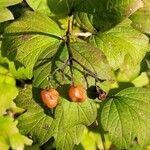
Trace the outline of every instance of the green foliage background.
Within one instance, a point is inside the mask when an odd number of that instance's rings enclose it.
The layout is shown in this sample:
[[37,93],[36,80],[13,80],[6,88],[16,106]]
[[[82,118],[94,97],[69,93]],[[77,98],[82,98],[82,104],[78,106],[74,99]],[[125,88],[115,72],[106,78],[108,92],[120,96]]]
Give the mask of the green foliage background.
[[[16,150],[40,150],[55,149],[66,150],[90,150],[103,149],[107,150],[111,148],[118,149],[130,149],[134,150],[149,149],[150,141],[150,124],[149,120],[150,112],[150,52],[149,42],[150,26],[150,5],[149,0],[84,0],[0,0],[0,150],[7,150],[10,148]],[[70,101],[67,93],[71,82],[72,75],[69,66],[67,62],[69,57],[68,49],[71,49],[74,61],[72,68],[74,80],[75,84],[81,84],[87,91],[88,96],[85,102],[81,103],[75,103]],[[50,84],[60,92],[59,103],[53,112],[42,103],[40,96],[40,91],[47,88]],[[95,88],[95,79],[100,82],[96,83],[107,94],[107,98],[103,101],[96,98]],[[71,30],[69,27],[68,22],[71,21]],[[67,32],[69,29],[69,45]]]

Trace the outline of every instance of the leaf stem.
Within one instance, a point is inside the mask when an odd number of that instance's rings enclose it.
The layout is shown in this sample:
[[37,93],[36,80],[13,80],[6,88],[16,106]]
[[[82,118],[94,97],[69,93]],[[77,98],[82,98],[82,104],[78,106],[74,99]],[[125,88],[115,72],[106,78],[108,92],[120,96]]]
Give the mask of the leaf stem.
[[[73,61],[80,65],[84,70],[85,72],[86,70],[86,74],[94,78],[96,79],[94,80],[101,82],[106,81],[101,79],[97,76],[97,74],[93,72],[80,63],[80,62],[73,58],[73,54],[70,46],[70,36],[72,32],[73,17],[74,16],[69,16],[68,23],[68,29],[66,33],[66,43],[68,51],[69,57],[68,59],[69,63],[70,70],[71,76],[71,80],[72,84],[74,84],[74,80],[73,69]],[[89,34],[89,33],[87,34],[88,36],[91,35],[91,33]],[[82,35],[81,33],[80,35]],[[84,35],[85,37],[85,34]]]
[[72,30],[72,28],[73,16],[70,16],[68,20],[68,29],[66,33],[66,39],[67,37],[66,42],[66,43],[69,55],[69,64],[71,75],[71,81],[73,85],[74,83],[73,68],[73,60],[72,62],[73,55],[70,45],[70,37]]

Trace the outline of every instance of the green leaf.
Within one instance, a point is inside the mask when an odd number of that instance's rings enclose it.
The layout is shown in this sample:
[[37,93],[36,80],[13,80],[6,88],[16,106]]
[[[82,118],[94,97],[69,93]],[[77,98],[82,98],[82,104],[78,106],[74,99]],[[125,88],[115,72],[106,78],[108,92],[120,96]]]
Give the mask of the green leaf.
[[[52,117],[49,110],[47,109],[44,110],[43,104],[41,102],[39,98],[38,99],[39,94],[38,92],[32,96],[32,88],[31,86],[27,86],[19,92],[19,94],[16,99],[15,102],[17,105],[18,106],[22,108],[27,110],[27,112],[26,112],[18,118],[19,123],[18,126],[19,129],[21,133],[30,135],[35,142],[42,144],[46,142],[52,135],[54,131],[54,127],[52,127],[53,118]],[[36,98],[33,97],[36,96]]]
[[136,87],[142,87],[148,85],[150,82],[150,81],[146,72],[142,72],[139,76],[132,81],[132,82],[135,86]]
[[145,7],[141,8],[130,17],[133,22],[132,24],[133,26],[134,27],[142,32],[149,34],[150,34],[150,25],[149,27],[150,21],[150,5],[149,0],[143,0],[144,4],[144,6]]
[[139,65],[148,50],[148,38],[143,34],[134,29],[130,26],[130,20],[126,20],[121,23],[110,30],[103,33],[100,33],[95,36],[93,36],[92,40],[95,45],[102,50],[104,54],[105,54],[110,65],[110,66],[114,68],[114,70],[120,69],[121,74],[124,74],[129,82],[132,78],[138,75],[139,69],[138,69],[140,65]]
[[126,60],[128,61],[125,61],[126,65],[127,66],[123,67],[118,71],[117,76],[117,81],[124,82],[128,82],[134,80],[139,74],[141,67],[140,68],[140,63],[134,66],[132,65],[132,61],[130,57]]
[[95,73],[101,79],[112,80],[113,78],[113,73],[109,65],[103,52],[91,45],[86,43],[82,43],[77,42],[73,43],[72,43],[71,47],[73,54],[74,59],[75,59],[79,62],[84,66]]
[[89,125],[95,121],[97,113],[95,103],[91,100],[87,99],[84,103],[76,103],[70,102],[68,101],[67,92],[69,87],[64,85],[58,89],[58,93],[59,92],[61,96],[59,99],[59,103],[55,110],[53,115],[51,114],[51,110],[44,106],[39,96],[40,91],[34,88],[30,87],[26,87],[25,89],[21,90],[19,95],[16,100],[16,102],[18,106],[28,110],[25,113],[18,118],[19,122],[18,126],[20,130],[23,134],[28,134],[33,138],[35,142],[40,144],[41,145],[45,143],[47,141],[53,136],[55,138],[55,142],[57,149],[71,150],[73,148],[74,144],[78,144],[80,142],[80,138],[82,134],[84,127]]
[[26,0],[27,4],[35,11],[37,11],[43,13],[47,15],[50,15],[51,13],[51,12],[48,6],[47,1],[48,0],[35,0],[37,1],[33,0]]
[[2,57],[0,53],[0,64],[7,66],[6,65],[9,67],[7,68],[12,75],[17,79],[26,79],[27,78],[26,73],[27,73],[27,69],[23,68],[25,67],[20,67],[16,69],[15,63],[12,61],[11,61],[6,57]]
[[18,91],[15,84],[15,80],[11,74],[10,75],[9,71],[2,66],[0,66],[0,102],[1,100],[0,107],[0,114],[4,114],[6,110],[7,109],[15,106],[14,105],[13,99],[17,96],[18,92]]
[[14,121],[14,119],[8,116],[0,116],[0,134],[1,132],[0,139],[0,148],[3,150],[9,150],[7,149],[11,148],[15,150],[22,150],[24,149],[24,145],[31,145],[32,143],[32,141],[26,137],[20,134],[18,128],[15,126],[17,125],[17,121]]
[[[83,150],[96,150],[96,144],[94,135],[91,131],[90,133],[85,127],[84,133],[83,133],[81,142],[83,148],[81,149],[81,150],[85,149]],[[74,150],[78,150],[79,149],[80,150],[80,147],[81,145],[77,145],[79,146],[76,146]],[[101,139],[98,140],[101,141]],[[103,148],[102,146],[101,148]]]
[[[26,146],[24,150],[41,150],[41,149],[39,145],[34,145],[30,146]],[[44,150],[46,150],[45,148]]]
[[5,21],[12,20],[14,19],[13,14],[12,15],[11,10],[10,12],[8,8],[6,8],[6,7],[17,4],[23,1],[21,0],[1,0],[0,3],[0,23]]
[[14,18],[11,12],[6,8],[0,8],[0,15],[1,13],[0,18],[0,22],[3,22],[9,20],[13,20]]
[[62,18],[68,16],[74,9],[77,5],[77,4],[81,3],[82,0],[47,0],[49,1],[45,0],[26,0],[26,1],[31,8],[35,11],[37,11],[45,14],[49,16],[55,16],[55,18],[58,17],[58,18]]
[[27,78],[31,78],[32,76],[32,71],[33,67],[39,56],[44,50],[48,48],[55,43],[56,43],[61,39],[62,33],[57,24],[52,20],[46,16],[38,13],[30,12],[28,11],[17,21],[13,23],[5,29],[4,39],[2,43],[2,54],[3,56],[7,56],[9,59],[14,61],[17,69],[20,67],[22,68],[21,73],[23,70],[26,77]]
[[[49,85],[49,84],[55,87],[56,87],[61,84],[65,84],[70,83],[70,81],[67,76],[63,75],[62,71],[61,70],[64,66],[67,61],[68,57],[69,59],[68,52],[67,48],[65,44],[66,43],[58,43],[53,45],[48,49],[47,49],[40,55],[36,64],[34,68],[34,76],[33,85],[34,87],[43,88],[43,89],[48,87]],[[68,68],[70,67],[66,66],[66,71],[64,71],[64,74],[68,73],[66,74],[69,76]],[[64,78],[65,76],[65,80]],[[50,82],[49,80],[50,78]]]
[[132,88],[125,89],[117,94],[111,98],[107,99],[103,104],[102,109],[101,107],[100,120],[102,125],[105,131],[108,131],[109,134],[113,143],[118,147],[122,149],[127,148],[132,144],[133,144],[133,139],[134,141],[137,136],[137,141],[142,147],[150,142],[150,122],[149,118],[150,112],[150,98],[149,100],[150,95],[150,91],[149,89],[139,88],[132,87]]
[[[96,31],[97,27],[96,27],[95,23],[94,19],[95,20],[93,15],[91,14],[86,13],[82,12],[76,12],[75,14],[75,18],[78,24],[83,28],[88,31],[92,33],[96,33]],[[103,25],[100,23],[99,23],[99,24]]]
[[22,2],[22,0],[3,0],[1,1],[0,2],[0,8],[2,8],[14,5]]
[[[40,56],[37,63],[36,64],[34,70],[34,80],[33,85],[34,87],[47,88],[50,82],[54,87],[57,87],[58,85],[69,84],[71,83],[71,79],[70,70],[69,66],[66,63],[69,57],[68,54],[67,45],[66,47],[65,43],[62,43],[58,45],[56,44],[51,46],[51,51],[49,51],[49,49],[45,50]],[[71,43],[70,47],[71,47],[73,55],[73,58],[77,60],[81,63],[81,65],[87,68],[87,69],[91,71],[95,74],[97,74],[98,77],[103,80],[104,79],[112,81],[113,79],[113,73],[110,67],[107,62],[105,57],[102,52],[95,48],[90,45],[91,44],[84,43],[74,42],[76,43]],[[73,66],[74,79],[76,84],[79,83],[83,85],[85,84],[84,74],[86,71],[80,65],[75,62],[73,62]],[[50,81],[47,79],[51,79]],[[65,69],[62,68],[66,67],[65,68]]]
[[113,26],[117,24],[123,20],[128,17],[135,12],[135,11],[143,6],[143,4],[142,0],[119,0],[120,1],[112,0],[96,0],[90,1],[92,0],[86,0],[88,1],[83,1],[79,3],[78,7],[75,8],[75,15],[78,22],[82,27],[89,31],[94,32],[95,32],[95,29],[99,31],[103,31],[107,30]]

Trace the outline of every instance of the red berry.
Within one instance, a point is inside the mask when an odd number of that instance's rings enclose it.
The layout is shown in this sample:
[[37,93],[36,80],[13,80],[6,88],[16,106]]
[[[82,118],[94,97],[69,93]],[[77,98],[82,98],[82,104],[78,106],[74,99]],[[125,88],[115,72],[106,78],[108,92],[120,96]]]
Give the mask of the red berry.
[[83,89],[80,85],[71,85],[69,89],[69,90],[68,94],[70,99],[72,100],[70,101],[77,102],[81,102],[85,101],[87,96],[86,91],[87,90]]
[[42,90],[41,93],[41,98],[43,102],[48,108],[52,108],[56,107],[58,103],[59,93],[58,94],[57,90],[53,89],[49,89],[47,90]]

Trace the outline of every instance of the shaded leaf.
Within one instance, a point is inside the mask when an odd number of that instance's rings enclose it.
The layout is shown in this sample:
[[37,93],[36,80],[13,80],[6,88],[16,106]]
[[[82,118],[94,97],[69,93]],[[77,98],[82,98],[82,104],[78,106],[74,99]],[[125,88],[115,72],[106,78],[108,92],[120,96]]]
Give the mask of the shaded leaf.
[[119,1],[113,0],[94,0],[92,1],[89,0],[81,2],[77,8],[75,15],[78,22],[82,27],[89,31],[94,32],[95,30],[95,29],[99,31],[105,31],[109,29],[123,20],[128,17],[135,12],[135,11],[143,6],[143,4],[142,0],[129,0],[131,1],[125,0],[117,0]]
[[[37,62],[34,68],[34,75],[33,86],[35,87],[42,88],[46,88],[50,85],[48,84],[55,86],[53,87],[58,87],[56,86],[64,83],[63,75],[61,71],[61,70],[63,67],[68,58],[68,52],[65,43],[57,43],[55,44],[54,44],[43,52],[39,57]],[[67,84],[68,83],[65,79],[65,83]]]
[[54,16],[60,18],[60,17],[62,18],[68,16],[74,9],[77,5],[78,4],[82,2],[84,0],[35,0],[37,1],[33,0],[26,0],[26,1],[31,8],[35,11],[39,11],[40,12],[48,15],[49,16]]

